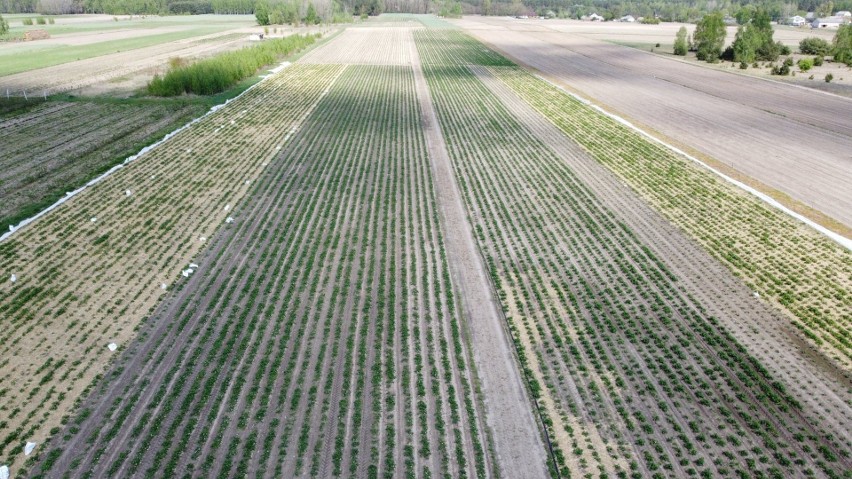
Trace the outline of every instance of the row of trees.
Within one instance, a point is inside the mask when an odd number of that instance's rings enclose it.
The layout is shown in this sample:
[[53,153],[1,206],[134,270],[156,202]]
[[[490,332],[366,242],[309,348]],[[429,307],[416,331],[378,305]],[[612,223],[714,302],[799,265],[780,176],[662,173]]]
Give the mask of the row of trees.
[[852,10],[852,0],[521,0],[471,0],[461,4],[465,10],[477,13],[499,15],[507,13],[536,13],[543,16],[550,11],[563,18],[576,18],[593,13],[601,15],[606,19],[616,19],[628,14],[638,17],[653,18],[657,17],[664,21],[696,22],[706,14],[715,11],[734,17],[747,17],[759,7],[764,9],[775,22],[791,16],[808,12],[816,12],[824,16],[837,10]]
[[[699,60],[715,63],[721,59],[733,61],[746,65],[759,61],[776,62],[780,55],[789,55],[790,48],[774,40],[768,12],[759,8],[753,11],[752,17],[739,27],[733,44],[724,50],[726,28],[721,12],[706,15],[697,23],[694,35],[690,40],[686,27],[681,27],[676,36],[673,50],[675,55],[686,55],[688,50],[694,50]],[[831,45],[821,38],[809,38],[801,41],[799,47],[801,53],[822,56],[833,55],[835,61],[852,66],[852,25],[844,25],[839,29]]]

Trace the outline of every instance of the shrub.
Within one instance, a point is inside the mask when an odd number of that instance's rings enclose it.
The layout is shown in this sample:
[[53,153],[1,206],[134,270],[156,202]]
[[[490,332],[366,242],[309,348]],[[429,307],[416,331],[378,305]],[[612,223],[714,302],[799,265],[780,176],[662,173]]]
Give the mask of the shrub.
[[821,56],[815,56],[813,59],[813,65],[816,66],[822,66],[824,61],[824,58]]
[[827,73],[825,77],[825,81],[826,83],[830,83],[833,79],[833,74],[831,73]]
[[814,37],[809,37],[800,41],[799,46],[799,51],[803,54],[809,54],[823,56],[831,54],[831,46],[825,39]]
[[813,60],[809,58],[801,58],[797,63],[798,66],[801,71],[805,72],[809,70],[813,67]]
[[315,42],[319,35],[295,35],[285,38],[266,41],[259,45],[241,49],[233,52],[229,52],[186,66],[173,67],[163,77],[155,76],[147,87],[148,93],[157,96],[176,96],[185,93],[208,95],[219,93],[254,74],[260,67],[274,63],[279,56],[288,55]]
[[790,73],[790,67],[786,62],[784,63],[776,66],[772,68],[771,74],[774,75],[789,75]]
[[50,19],[49,17],[49,24],[53,25],[54,23],[55,25],[55,19],[51,17]]
[[265,26],[270,24],[269,17],[269,9],[266,2],[261,1],[256,4],[254,10],[255,16],[257,21],[260,26]]
[[674,46],[674,55],[684,56],[687,54],[688,46],[687,36],[688,34],[686,27],[681,27],[677,32],[675,41]]
[[852,66],[852,24],[848,24],[840,27],[833,41],[834,45],[833,53],[835,61],[843,63],[848,66]]
[[655,25],[660,23],[660,19],[656,17],[644,17],[641,21],[642,24],[651,24]]
[[9,29],[8,23],[0,14],[0,36],[7,34]]
[[721,13],[717,12],[706,15],[697,24],[693,39],[696,45],[698,59],[713,63],[717,62],[722,52],[726,31],[724,21]]
[[33,25],[33,20],[30,18],[26,18],[22,20],[23,25]]
[[44,25],[47,23],[45,18],[43,17],[39,17],[36,19],[36,23],[39,25]]
[[171,14],[188,14],[192,15],[213,13],[213,8],[212,3],[208,1],[188,0],[181,1],[176,1],[168,4],[168,9]]

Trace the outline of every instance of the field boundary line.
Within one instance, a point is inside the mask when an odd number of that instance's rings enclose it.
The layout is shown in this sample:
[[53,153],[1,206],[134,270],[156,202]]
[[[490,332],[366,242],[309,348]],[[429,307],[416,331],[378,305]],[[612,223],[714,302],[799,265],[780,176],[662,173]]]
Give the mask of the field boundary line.
[[529,69],[521,67],[525,71],[574,98],[589,107],[627,127],[644,137],[651,140],[705,168],[725,181],[754,196],[791,217],[798,220],[837,243],[852,252],[852,240],[821,225],[803,215],[792,210],[774,198],[722,172],[708,164],[646,131],[620,116],[608,111],[589,100],[548,79],[542,75]]
[[0,236],[0,242],[5,240],[24,227],[32,223],[94,185],[105,179],[117,171],[170,139],[179,133],[217,111],[231,102],[236,100],[262,83],[267,79],[279,73],[291,65],[293,63],[285,61],[276,68],[276,72],[265,76],[259,81],[242,92],[238,95],[210,108],[208,112],[167,134],[160,140],[143,148],[138,152],[130,156],[104,173],[89,181],[78,189],[68,192],[61,198],[51,205],[31,217],[25,219],[16,225],[10,225],[9,230]]

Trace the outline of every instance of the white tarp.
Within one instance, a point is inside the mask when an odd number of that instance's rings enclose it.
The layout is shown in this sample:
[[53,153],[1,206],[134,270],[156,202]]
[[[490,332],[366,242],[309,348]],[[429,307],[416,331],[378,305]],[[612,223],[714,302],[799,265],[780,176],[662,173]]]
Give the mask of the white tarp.
[[117,345],[116,343],[109,343],[108,346],[107,346],[110,351],[116,351],[118,346]]
[[15,274],[11,274],[10,281],[14,283],[17,281],[17,278]]
[[4,465],[0,466],[0,479],[9,479],[10,473],[9,474],[9,469],[7,465]]
[[37,443],[33,442],[27,442],[24,448],[24,453],[26,456],[30,455],[35,448]]

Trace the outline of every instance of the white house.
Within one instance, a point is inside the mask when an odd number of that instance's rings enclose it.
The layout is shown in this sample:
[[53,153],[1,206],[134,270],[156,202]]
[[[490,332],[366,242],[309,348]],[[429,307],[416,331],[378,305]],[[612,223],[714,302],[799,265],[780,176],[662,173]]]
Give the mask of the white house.
[[848,21],[843,17],[839,17],[835,16],[833,17],[819,18],[814,20],[811,24],[811,27],[815,29],[837,29]]
[[805,18],[798,15],[791,17],[788,20],[788,24],[792,26],[799,27],[804,25],[808,22]]
[[852,12],[848,11],[839,11],[834,15],[837,17],[843,17],[848,18],[852,17]]
[[585,18],[589,21],[604,21],[604,17],[599,15],[595,13],[593,13]]
[[631,15],[627,15],[622,17],[621,17],[619,21],[622,22],[629,22],[631,23],[636,21],[636,19]]

